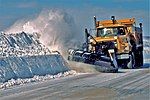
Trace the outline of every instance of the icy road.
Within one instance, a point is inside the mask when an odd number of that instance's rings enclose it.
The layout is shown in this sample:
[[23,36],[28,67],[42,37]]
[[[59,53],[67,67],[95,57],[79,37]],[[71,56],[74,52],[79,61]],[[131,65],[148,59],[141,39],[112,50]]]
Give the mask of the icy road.
[[0,100],[149,100],[150,98],[150,72],[149,74],[150,69],[148,68],[144,68],[142,69],[120,69],[119,73],[99,73],[81,74],[73,76],[69,76],[46,81],[42,82],[38,82],[30,83],[23,85],[11,87],[7,89],[3,90],[0,90]]

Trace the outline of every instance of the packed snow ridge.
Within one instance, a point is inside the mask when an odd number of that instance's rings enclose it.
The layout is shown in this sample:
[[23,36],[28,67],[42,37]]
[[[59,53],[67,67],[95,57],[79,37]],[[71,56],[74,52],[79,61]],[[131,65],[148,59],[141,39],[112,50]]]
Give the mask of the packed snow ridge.
[[54,53],[52,52],[42,44],[40,42],[38,38],[38,34],[36,33],[30,34],[23,32],[20,33],[12,34],[7,34],[1,33],[0,36],[0,83],[3,83],[9,81],[7,80],[15,79],[15,80],[28,78],[32,78],[36,76],[55,75],[59,74],[57,73],[63,73],[71,70],[69,68],[67,63],[59,53]]

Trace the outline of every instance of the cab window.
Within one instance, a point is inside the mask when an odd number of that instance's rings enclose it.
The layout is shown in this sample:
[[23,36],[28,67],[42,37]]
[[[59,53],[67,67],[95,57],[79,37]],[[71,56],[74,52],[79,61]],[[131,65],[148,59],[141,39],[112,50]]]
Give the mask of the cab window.
[[97,31],[97,35],[100,36],[104,36],[102,37],[109,36],[114,36],[121,35],[125,35],[125,31],[123,27],[112,27],[114,28],[110,27],[112,28],[99,28]]

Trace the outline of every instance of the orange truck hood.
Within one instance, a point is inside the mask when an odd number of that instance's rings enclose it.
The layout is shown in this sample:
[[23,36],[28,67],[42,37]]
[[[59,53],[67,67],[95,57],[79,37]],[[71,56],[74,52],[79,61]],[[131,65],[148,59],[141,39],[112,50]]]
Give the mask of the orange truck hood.
[[[112,37],[108,36],[110,37],[94,37],[94,39],[98,42],[102,42],[113,41],[117,40],[117,36],[110,36]],[[115,37],[116,37],[116,38],[115,39]]]

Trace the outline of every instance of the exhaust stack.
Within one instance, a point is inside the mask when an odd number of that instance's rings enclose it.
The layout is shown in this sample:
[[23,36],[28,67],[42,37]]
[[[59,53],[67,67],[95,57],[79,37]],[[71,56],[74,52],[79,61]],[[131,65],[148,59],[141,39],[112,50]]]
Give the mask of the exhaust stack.
[[96,21],[96,16],[94,16],[94,20],[95,28],[96,31],[97,23],[96,25],[97,19]]
[[89,30],[85,29],[85,38],[86,42],[85,40],[86,44],[86,51],[90,51],[87,49],[89,48],[88,45],[88,38],[89,36],[88,31]]

